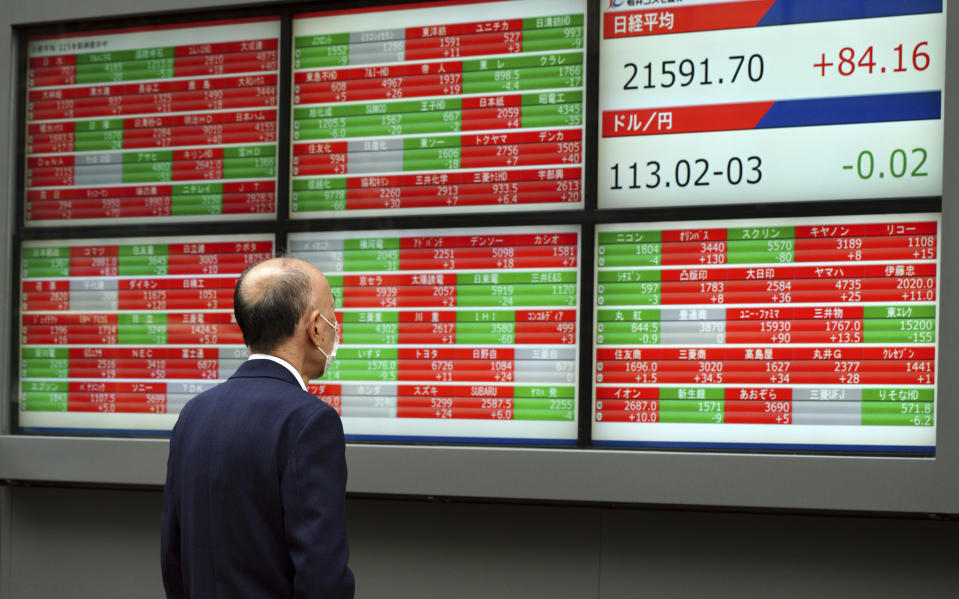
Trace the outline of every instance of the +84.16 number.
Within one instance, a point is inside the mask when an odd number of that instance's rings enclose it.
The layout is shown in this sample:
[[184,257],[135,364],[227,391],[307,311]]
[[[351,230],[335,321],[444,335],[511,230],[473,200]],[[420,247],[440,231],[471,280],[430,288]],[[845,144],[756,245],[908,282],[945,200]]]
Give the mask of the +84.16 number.
[[708,186],[714,181],[731,185],[747,184],[752,185],[758,184],[762,178],[762,159],[755,155],[744,158],[734,157],[730,158],[723,164],[710,164],[709,160],[702,158],[692,160],[680,159],[673,165],[664,165],[657,161],[648,161],[643,165],[637,162],[622,165],[618,162],[611,166],[611,190],[669,187]]

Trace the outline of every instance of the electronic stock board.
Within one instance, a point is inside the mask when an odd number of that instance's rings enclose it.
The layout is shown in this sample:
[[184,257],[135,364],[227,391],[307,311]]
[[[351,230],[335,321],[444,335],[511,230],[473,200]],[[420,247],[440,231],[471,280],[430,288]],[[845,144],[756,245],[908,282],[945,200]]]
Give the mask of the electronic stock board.
[[[476,440],[491,442],[575,443],[578,375],[579,227],[419,230],[290,234],[290,254],[311,262],[327,274],[336,297],[341,347],[330,371],[309,389],[341,413],[348,436],[355,439]],[[172,238],[106,239],[25,242],[21,267],[20,424],[24,429],[89,431],[161,432],[170,428],[185,401],[227,377],[248,355],[232,313],[235,278],[246,266],[274,255],[272,236],[255,235],[238,242],[235,236]]]
[[685,447],[933,452],[935,446],[939,215],[895,215],[696,222],[599,225],[597,229],[593,440],[598,444]]
[[555,226],[290,234],[291,254],[309,261],[328,275],[336,300],[341,344],[331,370],[310,389],[340,412],[348,439],[383,438],[432,441],[449,439],[523,443],[535,441],[563,444],[576,443],[578,397],[579,227]]
[[581,0],[519,0],[493,3],[456,3],[372,12],[367,9],[297,15],[294,20],[293,145],[291,216],[297,217],[484,212],[579,209],[583,206],[585,39],[585,2]]
[[[291,213],[287,217],[478,210],[582,208],[583,167],[584,2],[497,1],[495,15],[476,5],[389,10],[391,29],[373,30],[369,12],[294,17]],[[492,230],[456,229],[290,234],[289,250],[324,269],[336,290],[343,346],[329,374],[310,389],[341,412],[349,437],[575,444],[577,433],[579,226]],[[36,39],[30,45],[26,225],[148,223],[242,212],[250,197],[229,186],[254,184],[260,204],[247,212],[275,220],[275,144],[245,147],[252,140],[276,142],[279,20],[269,18]],[[231,316],[231,288],[242,266],[273,253],[272,241],[228,236],[25,242],[22,248],[21,426],[29,430],[164,431],[189,396],[226,377],[246,354]],[[241,253],[256,247],[217,270],[217,252]],[[87,176],[109,170],[109,179]],[[261,176],[269,181],[234,181]]]
[[26,226],[47,226],[66,223],[95,224],[274,218],[276,206],[277,99],[279,19],[271,18],[102,31],[31,38],[28,47],[24,213]]
[[692,1],[663,3],[611,0],[603,9],[600,70],[599,208],[613,208],[934,196],[942,194],[943,136],[946,22],[943,0],[845,2],[794,0]]
[[238,241],[235,236],[193,236],[186,238],[89,239],[65,241],[26,241],[22,247],[20,353],[20,426],[27,429],[81,432],[168,432],[182,407],[191,397],[227,378],[249,354],[233,316],[233,289],[237,276],[249,265],[274,255],[273,235],[258,234]]
[[[247,355],[231,317],[233,280],[245,265],[284,249],[319,266],[334,287],[342,348],[329,374],[309,384],[312,392],[338,410],[350,440],[570,444],[577,442],[579,413],[587,413],[595,446],[931,453],[935,447],[940,219],[934,214],[701,221],[695,206],[939,196],[942,192],[945,21],[943,1],[834,3],[775,0],[600,3],[599,60],[587,55],[588,5],[580,0],[510,0],[494,2],[434,3],[291,14],[291,80],[279,80],[280,17],[257,18],[30,38],[27,49],[23,231],[89,224],[138,227],[137,233],[56,241],[27,236],[21,247],[20,426],[26,430],[167,431],[184,400],[226,376]],[[579,225],[542,225],[590,208],[585,193],[595,193],[599,210],[677,207],[670,223],[604,217],[584,240]],[[252,219],[261,233],[206,236],[203,222]],[[290,86],[290,146],[277,147],[281,87]],[[150,236],[151,223],[184,223],[183,238]],[[587,68],[599,69],[598,107],[586,105]],[[593,286],[592,322],[580,322],[581,285]],[[394,216],[422,216],[415,230],[382,224]],[[597,158],[596,189],[583,188],[589,157]],[[585,147],[591,109],[598,128],[598,148]],[[596,281],[580,281],[582,260],[593,260]],[[288,151],[291,170],[278,180],[277,154]],[[579,362],[581,342],[594,345],[592,365]],[[581,397],[579,380],[589,376],[594,397]],[[289,193],[289,210],[277,214],[278,197]],[[520,212],[527,224],[511,227],[510,214]]]
[[[596,445],[818,451],[877,451],[931,454],[935,449],[939,215],[926,214],[759,221],[754,219],[597,225],[592,434]],[[763,0],[656,3],[612,0],[602,9],[597,197],[599,208],[669,207],[933,196],[942,194],[946,10],[943,2],[840,2]]]

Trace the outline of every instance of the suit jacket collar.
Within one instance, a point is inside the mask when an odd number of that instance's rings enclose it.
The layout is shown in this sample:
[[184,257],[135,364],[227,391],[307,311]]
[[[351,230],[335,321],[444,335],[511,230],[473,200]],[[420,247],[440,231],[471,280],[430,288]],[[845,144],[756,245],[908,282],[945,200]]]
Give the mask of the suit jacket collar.
[[279,364],[270,360],[260,359],[246,361],[238,367],[236,371],[230,376],[230,379],[239,378],[274,378],[288,383],[295,386],[301,390],[300,383],[296,381],[293,374],[285,368]]

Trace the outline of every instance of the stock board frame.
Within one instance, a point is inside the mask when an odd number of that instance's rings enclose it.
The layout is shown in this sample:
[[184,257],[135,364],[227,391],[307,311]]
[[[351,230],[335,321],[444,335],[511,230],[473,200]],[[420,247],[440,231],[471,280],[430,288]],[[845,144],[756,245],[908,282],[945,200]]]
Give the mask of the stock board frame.
[[[522,447],[349,443],[350,494],[426,496],[565,502],[930,514],[959,514],[959,437],[948,433],[959,428],[959,407],[954,390],[959,388],[959,372],[945,367],[939,372],[936,456],[931,458],[849,455],[600,449],[592,447],[589,436],[591,377],[580,376],[579,442],[576,448]],[[71,24],[44,24],[43,3],[0,18],[0,25],[13,27],[15,55],[0,70],[18,93],[1,101],[14,116],[0,131],[10,142],[0,152],[9,166],[4,172],[7,234],[0,251],[0,309],[8,315],[0,340],[12,353],[0,367],[0,385],[7,391],[0,412],[0,480],[75,485],[158,487],[163,484],[168,443],[165,439],[18,435],[14,400],[17,390],[19,247],[22,240],[145,235],[144,226],[132,225],[32,229],[23,227],[24,119],[26,37],[44,33],[219,18],[231,15],[282,15],[281,82],[290,75],[291,18],[294,12],[340,8],[347,3],[278,4],[263,8],[241,7],[217,0],[208,0],[203,11],[188,10],[186,2],[171,7],[183,12],[143,17],[152,7],[144,3],[117,10],[109,21],[93,8],[76,7]],[[587,332],[592,321],[592,242],[596,223],[639,222],[942,211],[942,232],[959,231],[959,172],[945,172],[942,197],[708,207],[691,210],[674,208],[596,210],[596,104],[598,68],[588,69],[584,211],[521,213],[509,216],[509,225],[581,224],[580,373],[588,373],[594,346]],[[283,247],[289,232],[355,229],[390,229],[464,226],[469,216],[398,217],[292,220],[288,219],[289,164],[279,148],[276,222],[212,223],[203,227],[204,234],[276,233],[277,247]],[[947,13],[947,54],[944,164],[959,162],[959,10]],[[944,324],[959,318],[959,271],[947,266],[959,262],[959,243],[947,233],[941,237],[940,318]],[[587,11],[586,61],[598,65],[598,24],[601,2],[589,0]],[[943,326],[937,360],[948,365],[959,360],[959,336]],[[280,136],[290,123],[289,91],[280,86]],[[179,224],[150,225],[150,236],[181,234]]]

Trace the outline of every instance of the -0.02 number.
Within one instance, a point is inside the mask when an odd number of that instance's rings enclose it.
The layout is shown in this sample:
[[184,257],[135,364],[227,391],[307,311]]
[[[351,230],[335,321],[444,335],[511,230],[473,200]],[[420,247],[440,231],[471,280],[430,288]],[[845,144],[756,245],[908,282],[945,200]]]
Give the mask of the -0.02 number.
[[[672,180],[663,181],[662,166],[659,161],[647,161],[645,170],[636,162],[628,165],[621,174],[621,165],[617,163],[611,166],[612,176],[611,190],[648,188],[653,190],[662,184],[669,188],[672,182],[681,189],[691,184],[695,186],[709,186],[711,177],[722,177],[724,182],[734,186],[743,183],[752,185],[760,183],[762,176],[762,159],[758,156],[750,156],[744,159],[737,157],[730,158],[723,167],[713,171],[708,160],[703,158],[692,160],[681,159],[674,164]],[[640,182],[640,178],[645,178],[644,182]]]
[[[927,152],[925,148],[917,147],[910,151],[912,158],[908,157],[906,150],[899,148],[895,149],[890,153],[888,161],[888,173],[895,178],[901,178],[907,175],[911,177],[928,177],[928,172],[922,170],[927,160]],[[872,151],[864,150],[858,154],[856,165],[847,164],[842,166],[842,170],[851,170],[855,169],[860,179],[867,180],[873,178],[875,174],[882,179],[885,175],[885,171],[876,169],[876,159]]]

